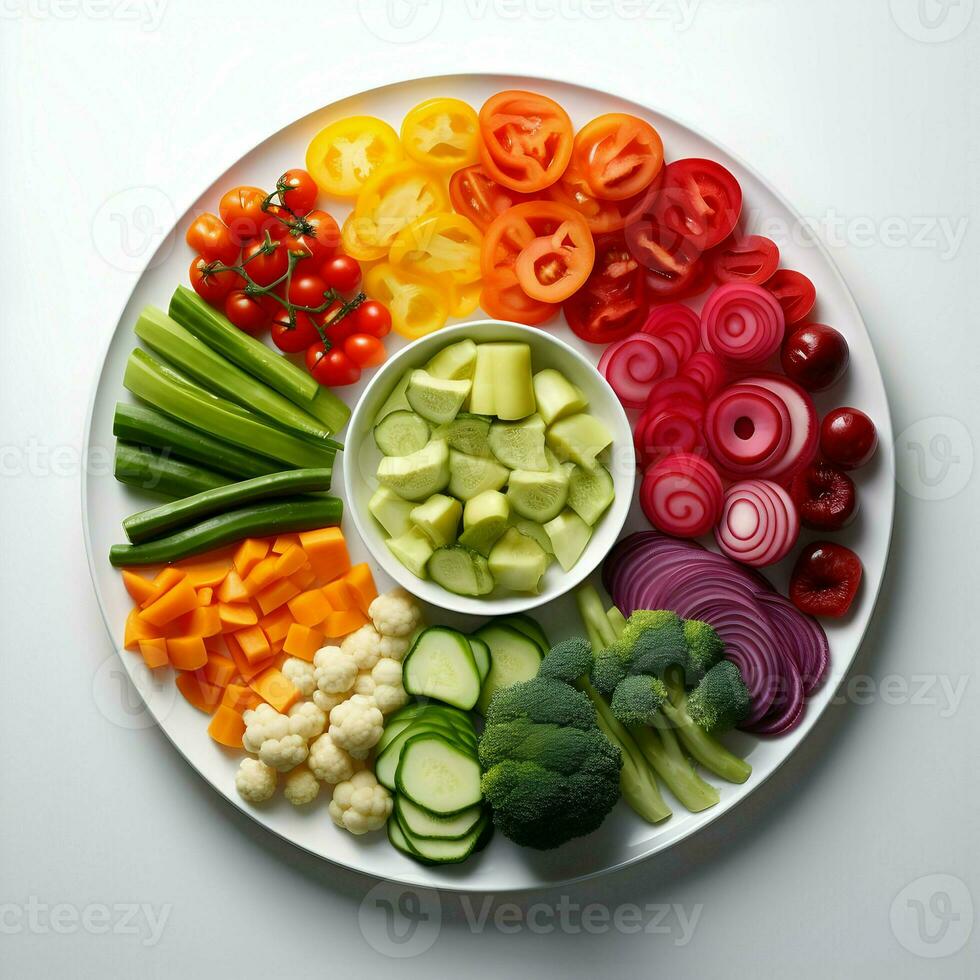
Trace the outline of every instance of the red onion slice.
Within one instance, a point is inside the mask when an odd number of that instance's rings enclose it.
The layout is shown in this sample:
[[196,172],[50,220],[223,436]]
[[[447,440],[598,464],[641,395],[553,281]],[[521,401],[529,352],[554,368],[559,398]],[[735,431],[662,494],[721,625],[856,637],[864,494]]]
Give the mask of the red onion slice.
[[825,632],[816,620],[801,613],[790,600],[775,592],[763,591],[757,595],[772,623],[781,631],[788,641],[785,648],[792,657],[800,674],[805,694],[809,695],[820,686],[824,679],[829,665],[829,646]]
[[687,359],[678,372],[679,377],[692,380],[701,388],[705,398],[712,398],[723,386],[727,380],[728,372],[718,357],[710,352],[704,351],[699,351]]
[[733,484],[726,492],[722,515],[715,532],[715,537],[722,552],[732,559],[756,567],[763,567],[781,560],[793,547],[799,535],[799,516],[787,491],[779,485],[766,480],[753,480]]
[[721,514],[723,498],[723,489],[719,475],[712,465],[699,456],[689,453],[675,453],[664,458],[646,472],[640,490],[641,506],[650,523],[663,532],[682,538],[692,538],[707,533],[717,522]]
[[634,443],[640,465],[646,467],[669,455],[676,453],[707,453],[700,419],[692,417],[689,413],[668,410],[654,411],[648,410],[641,418],[634,431]]
[[671,345],[663,339],[642,333],[637,333],[607,347],[599,362],[599,369],[624,405],[630,408],[644,407],[651,387],[658,381],[673,377],[678,367],[678,359]]
[[723,473],[730,478],[763,477],[782,468],[793,437],[792,420],[788,407],[778,395],[759,385],[739,383],[722,390],[708,405],[705,420],[705,434],[709,450]]
[[707,299],[701,313],[701,337],[704,347],[718,356],[723,362],[734,365],[749,366],[763,363],[779,349],[785,330],[785,320],[782,307],[772,294],[762,287],[750,284],[734,282],[717,287]]
[[790,440],[781,462],[762,474],[756,474],[780,483],[788,484],[796,474],[811,462],[816,454],[819,438],[818,417],[812,397],[798,385],[786,377],[774,374],[760,374],[742,379],[740,383],[766,389],[783,402],[790,416],[791,430]]
[[700,341],[700,317],[694,310],[682,303],[670,303],[651,310],[642,328],[642,332],[660,337],[668,341],[677,353],[679,362],[687,361],[698,348]]

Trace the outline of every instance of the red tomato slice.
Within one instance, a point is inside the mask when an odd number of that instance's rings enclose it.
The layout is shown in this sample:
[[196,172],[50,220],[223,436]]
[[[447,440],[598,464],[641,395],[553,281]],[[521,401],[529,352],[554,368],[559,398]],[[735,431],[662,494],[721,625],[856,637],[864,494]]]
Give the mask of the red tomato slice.
[[562,222],[554,232],[538,237],[522,249],[515,262],[515,270],[520,284],[529,297],[544,302],[558,303],[568,298],[583,285],[593,268],[595,249],[591,233],[580,215],[576,214],[574,220]]
[[779,260],[779,248],[770,238],[752,235],[739,237],[733,236],[727,241],[721,244],[711,257],[711,270],[718,283],[739,282],[759,285],[767,281],[777,269]]
[[701,268],[701,250],[695,242],[660,224],[649,215],[645,214],[638,218],[631,219],[625,230],[626,240],[630,253],[652,273],[647,278],[651,293],[661,298],[675,297],[686,291]]
[[481,108],[479,116],[482,139],[481,160],[490,177],[507,187],[520,192],[529,193],[542,190],[557,181],[565,170],[572,153],[573,135],[571,120],[559,104],[543,95],[519,90],[508,90],[493,95]]
[[798,271],[787,269],[778,269],[764,284],[764,288],[773,294],[783,309],[785,320],[787,325],[796,323],[804,319],[810,312],[815,304],[816,294],[814,285],[807,277]]
[[487,278],[502,271],[513,272],[519,254],[537,238],[553,235],[562,224],[567,224],[582,241],[591,236],[584,218],[571,208],[551,201],[533,200],[513,206],[498,216],[487,229],[483,241],[481,255],[481,269],[483,277]]
[[456,171],[449,180],[449,191],[451,202],[456,212],[470,219],[481,231],[485,231],[497,216],[516,204],[528,201],[528,197],[502,185],[489,176],[485,169],[478,163]]
[[573,158],[579,171],[585,175],[592,193],[600,199],[617,201],[634,197],[649,186],[663,166],[663,144],[657,131],[647,122],[630,114],[608,113],[593,119],[574,137]]
[[531,298],[523,290],[512,272],[504,271],[484,278],[480,299],[480,305],[489,316],[497,319],[508,320],[531,326],[537,326],[552,318],[560,309],[558,305],[539,301]]
[[620,231],[626,224],[629,216],[645,199],[644,193],[619,201],[603,200],[595,196],[587,180],[577,169],[573,159],[560,180],[545,190],[545,196],[554,201],[568,206],[582,214],[594,235]]

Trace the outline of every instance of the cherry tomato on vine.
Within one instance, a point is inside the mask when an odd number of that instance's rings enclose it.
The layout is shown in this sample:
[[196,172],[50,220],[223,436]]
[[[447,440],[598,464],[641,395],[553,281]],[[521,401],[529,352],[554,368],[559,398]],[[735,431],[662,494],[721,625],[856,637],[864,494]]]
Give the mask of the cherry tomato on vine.
[[310,233],[300,232],[295,226],[289,231],[285,239],[289,251],[298,253],[317,262],[325,261],[335,254],[340,244],[340,230],[334,218],[326,212],[316,209],[304,216],[301,220],[306,222],[311,229]]
[[335,289],[342,293],[349,293],[354,291],[360,283],[362,274],[359,263],[348,255],[338,254],[327,260],[320,269],[320,273],[327,287]]
[[208,264],[201,256],[196,256],[191,263],[189,271],[190,282],[195,291],[209,304],[213,306],[219,306],[231,290],[243,284],[241,278],[235,273],[230,271],[214,272],[204,272]]
[[349,313],[339,319],[335,319],[344,305],[342,301],[336,301],[330,305],[326,311],[321,315],[321,323],[323,330],[332,345],[341,345],[346,338],[357,331],[353,321],[353,312]]
[[346,338],[343,344],[344,353],[357,365],[362,368],[375,367],[383,363],[386,358],[385,346],[381,340],[368,334],[356,333]]
[[356,332],[379,338],[386,336],[391,330],[392,321],[390,311],[381,303],[375,300],[365,300],[350,315]]
[[263,238],[252,242],[245,247],[243,254],[244,267],[249,277],[259,286],[269,286],[285,274],[288,267],[288,254],[283,242],[273,239],[267,244]]
[[263,211],[261,206],[267,195],[260,188],[248,186],[237,186],[224,193],[219,203],[219,212],[233,239],[237,245],[242,246],[257,238],[261,238],[267,230],[275,237],[280,237],[285,231],[285,227],[273,211]]
[[229,266],[236,263],[240,250],[227,226],[214,213],[204,212],[196,217],[187,230],[185,238],[188,245],[208,262],[217,261]]
[[342,350],[337,348],[325,349],[321,341],[308,346],[305,357],[307,368],[315,380],[321,384],[330,387],[339,387],[355,383],[361,378],[361,368]]
[[319,307],[325,302],[324,292],[328,289],[326,282],[319,276],[311,272],[304,271],[302,262],[292,276],[287,293],[287,298],[289,302],[297,306],[310,307]]
[[277,187],[284,186],[289,188],[282,192],[281,198],[285,206],[296,215],[305,215],[312,210],[316,202],[318,190],[316,183],[306,170],[299,168],[293,168],[285,172],[279,179]]
[[303,311],[296,311],[294,325],[290,326],[285,309],[274,318],[271,328],[271,337],[276,346],[281,350],[287,353],[299,353],[319,340],[319,333],[314,323],[308,314]]
[[234,325],[243,331],[253,335],[261,331],[270,321],[269,310],[258,298],[251,296],[242,290],[234,290],[225,298],[224,309],[225,315]]

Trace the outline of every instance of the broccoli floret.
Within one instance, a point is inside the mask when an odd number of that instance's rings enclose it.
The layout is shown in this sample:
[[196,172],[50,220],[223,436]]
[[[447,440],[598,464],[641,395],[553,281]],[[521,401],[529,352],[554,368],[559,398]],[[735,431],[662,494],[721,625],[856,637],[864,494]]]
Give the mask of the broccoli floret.
[[594,652],[591,674],[592,684],[603,694],[610,695],[621,680],[627,675],[630,659],[628,649],[617,644]]
[[688,647],[684,634],[683,621],[673,612],[661,610],[633,612],[618,643],[630,649],[630,664],[628,672],[632,674],[646,674],[661,678],[671,666],[677,666],[687,673],[690,669]]
[[747,717],[751,706],[749,693],[738,669],[734,663],[724,660],[710,668],[698,685],[687,697],[687,712],[694,723],[708,734],[729,730]]
[[584,638],[572,638],[556,644],[545,656],[539,668],[538,676],[552,678],[570,683],[589,672],[593,659],[591,644]]
[[713,628],[708,623],[697,620],[685,620],[683,624],[683,631],[688,650],[691,667],[697,672],[698,676],[702,676],[721,661],[724,651],[724,643]]
[[584,730],[551,724],[539,724],[524,718],[486,727],[480,740],[479,755],[481,765],[485,770],[505,760],[532,761],[546,769],[567,775],[588,769],[592,755],[607,753],[611,747],[603,734],[597,729]]
[[568,727],[587,729],[595,726],[595,710],[586,695],[562,681],[546,677],[536,677],[500,690],[492,697],[485,716],[486,726],[499,724],[523,718],[542,724],[556,724]]
[[668,696],[667,688],[658,678],[645,675],[632,675],[623,679],[615,688],[610,703],[613,713],[620,722],[628,726],[638,724],[649,725],[653,724]]

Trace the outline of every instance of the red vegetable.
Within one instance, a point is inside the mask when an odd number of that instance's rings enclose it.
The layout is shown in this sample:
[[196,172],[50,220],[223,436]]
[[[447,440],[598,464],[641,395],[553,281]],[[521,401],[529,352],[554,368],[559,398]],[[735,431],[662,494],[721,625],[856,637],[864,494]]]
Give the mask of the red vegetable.
[[708,406],[705,419],[705,437],[712,455],[726,475],[736,478],[767,475],[783,468],[792,433],[792,422],[788,407],[781,397],[758,385],[741,383],[729,386],[720,392]]
[[866,414],[855,408],[842,407],[833,410],[824,418],[820,433],[820,447],[823,454],[828,460],[844,469],[854,469],[864,465],[872,458],[877,447],[877,435],[875,425]]
[[792,500],[786,490],[768,480],[752,480],[733,484],[726,492],[720,521],[715,530],[715,536],[721,551],[733,559],[755,567],[763,567],[779,561],[791,550],[799,535],[799,518]]
[[704,346],[726,363],[741,366],[761,364],[777,351],[783,339],[785,324],[782,308],[764,288],[749,284],[729,283],[716,288],[708,298],[701,312],[701,335]]
[[766,282],[764,288],[774,296],[782,308],[787,325],[796,323],[804,319],[810,312],[815,304],[816,294],[814,285],[806,276],[794,270],[778,269]]
[[809,466],[795,476],[790,487],[790,494],[800,514],[802,524],[806,527],[824,531],[836,531],[846,525],[853,516],[856,508],[856,491],[854,483],[845,472],[825,462],[818,462]]
[[675,377],[657,383],[650,391],[647,402],[647,409],[651,411],[676,410],[699,420],[703,418],[705,410],[705,397],[703,391],[696,382],[688,378]]
[[634,434],[634,443],[640,465],[645,467],[666,456],[676,453],[706,453],[700,415],[677,410],[658,409],[652,410],[648,409],[638,422]]
[[779,260],[779,251],[777,246],[771,239],[761,236],[750,235],[732,238],[727,244],[723,243],[711,257],[711,270],[716,280],[721,283],[735,281],[759,285],[769,279],[777,269]]
[[721,361],[714,354],[704,351],[699,351],[687,359],[680,368],[678,373],[680,377],[694,381],[700,387],[707,398],[711,398],[720,390],[727,380],[727,371]]
[[678,359],[674,349],[664,340],[641,332],[608,346],[599,361],[599,369],[624,405],[629,408],[643,408],[653,383],[673,376],[677,371]]
[[687,453],[675,453],[664,458],[646,472],[640,490],[641,506],[650,523],[665,533],[684,538],[697,537],[708,532],[721,516],[723,497],[722,483],[715,468],[700,456]]
[[850,609],[862,578],[862,566],[859,558],[853,551],[841,545],[819,540],[805,548],[796,563],[790,579],[790,597],[797,608],[809,614],[836,617],[843,617]]
[[675,350],[680,363],[688,361],[697,349],[700,341],[700,319],[697,313],[689,307],[681,303],[671,303],[651,310],[642,327],[643,332],[666,339]]
[[846,341],[839,332],[824,324],[808,323],[800,326],[787,336],[781,352],[781,363],[785,374],[809,391],[822,391],[832,386],[845,372],[849,358],[849,349]]

